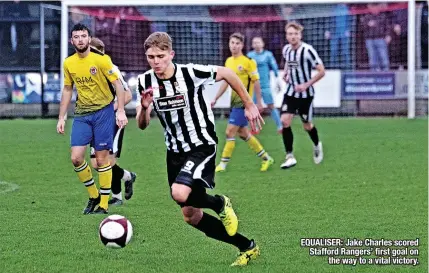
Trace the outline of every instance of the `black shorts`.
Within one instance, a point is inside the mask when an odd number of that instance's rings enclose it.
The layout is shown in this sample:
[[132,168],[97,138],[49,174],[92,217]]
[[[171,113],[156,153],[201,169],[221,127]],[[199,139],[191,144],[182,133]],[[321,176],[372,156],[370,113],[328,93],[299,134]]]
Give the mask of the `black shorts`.
[[212,189],[216,186],[214,180],[215,172],[216,145],[201,145],[192,151],[184,153],[175,153],[167,150],[166,162],[167,164],[168,181],[170,186],[174,183],[184,184],[194,189],[203,188],[208,188]]
[[292,96],[289,96],[285,94],[284,97],[282,104],[281,110],[281,114],[287,113],[292,114],[299,114],[301,118],[302,122],[306,123],[310,122],[313,118],[313,97],[303,98],[296,98]]
[[[115,130],[113,143],[112,148],[109,152],[111,154],[115,154],[116,156],[114,157],[119,158],[120,158],[122,147],[123,138],[124,134],[125,127],[121,129],[115,124]],[[90,158],[95,158],[95,150],[93,146],[93,144],[91,141],[90,146]]]

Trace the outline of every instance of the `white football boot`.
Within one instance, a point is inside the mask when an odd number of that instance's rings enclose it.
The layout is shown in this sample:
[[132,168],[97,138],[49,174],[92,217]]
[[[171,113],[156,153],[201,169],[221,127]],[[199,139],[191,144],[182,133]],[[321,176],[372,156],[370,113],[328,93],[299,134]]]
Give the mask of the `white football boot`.
[[297,163],[297,161],[292,153],[288,154],[286,156],[285,162],[279,166],[283,169],[287,169],[292,167],[296,165]]
[[323,158],[323,149],[322,142],[319,141],[318,145],[314,146],[313,151],[313,155],[314,163],[316,164],[320,164],[322,162]]

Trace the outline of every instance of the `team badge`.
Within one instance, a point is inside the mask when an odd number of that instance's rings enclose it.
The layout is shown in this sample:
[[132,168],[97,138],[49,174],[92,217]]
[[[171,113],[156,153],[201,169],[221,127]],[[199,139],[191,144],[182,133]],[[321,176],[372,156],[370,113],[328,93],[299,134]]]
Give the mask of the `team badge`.
[[243,71],[244,69],[242,65],[238,65],[238,69],[239,71]]
[[94,66],[90,68],[90,72],[93,76],[94,75],[97,73],[97,68]]

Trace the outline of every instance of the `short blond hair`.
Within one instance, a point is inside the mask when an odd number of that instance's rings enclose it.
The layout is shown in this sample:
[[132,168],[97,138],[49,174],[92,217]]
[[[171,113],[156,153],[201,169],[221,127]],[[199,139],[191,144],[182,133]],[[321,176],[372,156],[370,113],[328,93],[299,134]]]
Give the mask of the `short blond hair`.
[[231,34],[229,38],[230,41],[232,38],[236,38],[237,39],[243,43],[244,43],[244,39],[245,39],[244,35],[238,32],[234,32],[236,33]]
[[104,53],[105,51],[105,46],[104,42],[101,39],[94,37],[91,38],[90,46],[94,47],[95,48],[101,52]]
[[172,50],[172,39],[168,33],[164,32],[155,32],[151,34],[150,34],[144,43],[144,47],[145,51],[146,51],[150,48],[155,46],[162,50]]
[[302,32],[304,29],[304,27],[299,23],[295,21],[291,21],[293,22],[289,22],[285,27],[285,31],[286,30],[292,27],[293,28],[298,31]]

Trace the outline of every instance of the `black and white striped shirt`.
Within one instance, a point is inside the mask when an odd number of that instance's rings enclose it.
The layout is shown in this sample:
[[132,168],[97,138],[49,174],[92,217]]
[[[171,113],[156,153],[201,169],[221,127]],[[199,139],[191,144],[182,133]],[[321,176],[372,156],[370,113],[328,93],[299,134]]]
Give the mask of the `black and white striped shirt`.
[[174,64],[175,68],[174,75],[169,79],[159,79],[152,69],[138,76],[138,95],[148,90],[152,89],[153,93],[153,107],[164,129],[165,142],[168,150],[178,153],[188,152],[200,145],[215,145],[218,141],[215,130],[214,116],[209,102],[206,102],[203,95],[204,86],[208,84],[214,84],[216,79],[217,67],[192,64]]
[[286,95],[291,96],[298,98],[305,98],[314,96],[314,87],[310,86],[306,91],[302,92],[294,92],[294,86],[302,84],[310,80],[311,76],[312,69],[316,67],[319,64],[323,64],[316,50],[310,45],[306,43],[302,42],[298,49],[294,50],[290,44],[284,46],[283,51],[283,57],[285,58],[288,71],[289,75],[289,79],[286,91]]

